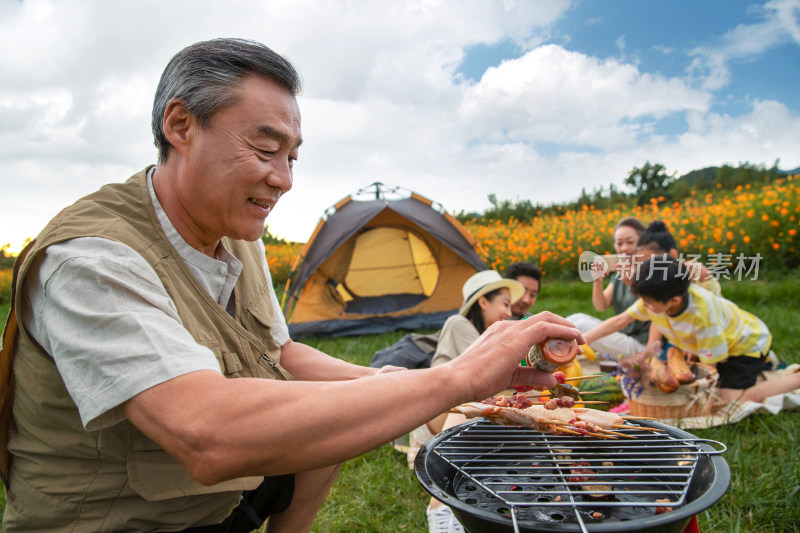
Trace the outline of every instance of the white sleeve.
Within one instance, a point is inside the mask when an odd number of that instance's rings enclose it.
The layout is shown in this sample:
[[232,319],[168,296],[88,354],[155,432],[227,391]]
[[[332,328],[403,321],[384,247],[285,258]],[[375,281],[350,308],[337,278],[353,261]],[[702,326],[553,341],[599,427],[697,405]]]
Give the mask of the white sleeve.
[[106,239],[88,237],[75,239],[48,247],[38,268],[27,276],[24,291],[23,325],[54,360],[87,430],[95,430],[115,424],[124,418],[119,405],[144,390],[178,376],[198,370],[220,370],[219,363],[211,350],[197,343],[183,326],[174,304],[156,274],[146,261],[128,246]]

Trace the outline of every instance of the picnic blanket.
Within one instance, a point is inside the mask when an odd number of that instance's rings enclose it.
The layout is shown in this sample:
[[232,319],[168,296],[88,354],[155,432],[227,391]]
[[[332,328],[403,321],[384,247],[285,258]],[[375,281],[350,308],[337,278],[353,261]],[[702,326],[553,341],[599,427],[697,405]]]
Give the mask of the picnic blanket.
[[[763,403],[759,403],[750,401],[725,404],[720,403],[718,408],[711,415],[705,416],[676,419],[658,419],[659,422],[676,427],[687,429],[701,429],[735,423],[757,412],[777,414],[785,410],[800,408],[800,388],[791,392],[768,397]],[[800,365],[794,364],[780,370],[762,372],[760,379],[770,380],[798,370]],[[584,374],[591,374],[599,372],[599,367],[595,361],[590,361],[582,358],[581,362],[584,366]]]
[[[719,409],[709,416],[693,417],[678,419],[660,419],[657,421],[670,425],[686,429],[703,429],[737,422],[757,412],[777,414],[784,410],[794,409],[800,407],[800,388],[791,392],[768,397],[761,403],[750,401],[729,403],[721,405]],[[762,372],[764,379],[769,380],[796,371],[796,364],[782,370]]]

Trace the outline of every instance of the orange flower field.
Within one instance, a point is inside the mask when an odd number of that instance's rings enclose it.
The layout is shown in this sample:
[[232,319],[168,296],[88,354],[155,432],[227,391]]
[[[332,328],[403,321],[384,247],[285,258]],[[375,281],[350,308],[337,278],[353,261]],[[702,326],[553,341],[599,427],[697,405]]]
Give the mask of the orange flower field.
[[[586,249],[601,254],[614,252],[612,241],[613,228],[620,219],[633,215],[645,223],[659,219],[663,220],[671,230],[684,257],[697,260],[723,276],[735,277],[737,264],[749,272],[749,278],[771,269],[780,271],[800,266],[800,174],[757,187],[741,186],[734,191],[718,189],[715,193],[693,196],[686,200],[672,203],[654,200],[647,205],[628,208],[596,210],[590,205],[578,210],[566,210],[560,215],[545,215],[529,221],[514,220],[484,224],[476,220],[468,221],[465,225],[478,241],[488,266],[502,272],[512,262],[525,260],[537,263],[546,275],[569,280],[578,280],[578,258]],[[303,243],[287,243],[267,245],[267,257],[274,284],[284,285]],[[0,303],[10,297],[10,271],[0,271]]]
[[722,190],[672,203],[654,200],[648,205],[630,208],[597,210],[590,206],[556,215],[543,216],[530,221],[495,222],[487,225],[474,221],[465,224],[484,249],[489,267],[502,271],[512,262],[525,260],[537,263],[546,275],[578,280],[578,258],[586,249],[600,254],[614,253],[612,234],[616,223],[624,217],[635,216],[645,224],[660,219],[666,223],[678,243],[678,250],[686,258],[692,258],[706,265],[716,264],[719,275],[733,275],[737,262],[744,262],[749,269],[756,261],[761,272],[771,268],[783,270],[800,266],[798,234],[800,227],[800,174],[757,188],[739,187],[734,191]]
[[[718,275],[734,277],[737,264],[743,262],[751,280],[756,273],[753,267],[762,272],[771,268],[783,270],[800,266],[800,174],[760,187],[740,186],[735,191],[723,190],[672,203],[654,200],[647,205],[628,208],[596,210],[590,205],[578,210],[568,210],[559,215],[547,215],[528,221],[493,222],[487,225],[476,220],[468,221],[465,225],[479,243],[488,267],[502,271],[514,261],[530,261],[538,264],[547,276],[578,280],[578,260],[581,253],[588,250],[601,254],[614,252],[612,237],[614,227],[621,218],[635,216],[645,224],[658,219],[663,220],[671,230],[684,257],[694,259],[708,266],[715,264]],[[284,284],[302,244],[268,245],[267,256],[274,283]]]

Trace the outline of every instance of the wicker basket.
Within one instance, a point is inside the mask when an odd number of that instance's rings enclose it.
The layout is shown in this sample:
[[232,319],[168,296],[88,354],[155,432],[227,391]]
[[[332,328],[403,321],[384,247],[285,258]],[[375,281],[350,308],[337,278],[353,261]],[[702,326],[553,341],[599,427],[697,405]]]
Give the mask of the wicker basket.
[[648,388],[635,398],[628,398],[627,402],[630,409],[630,415],[651,417],[661,420],[671,420],[694,417],[709,416],[719,405],[714,401],[718,387],[719,376],[715,368],[698,362],[693,368],[696,378],[694,382],[680,386],[675,392],[667,394],[660,391],[654,386]]

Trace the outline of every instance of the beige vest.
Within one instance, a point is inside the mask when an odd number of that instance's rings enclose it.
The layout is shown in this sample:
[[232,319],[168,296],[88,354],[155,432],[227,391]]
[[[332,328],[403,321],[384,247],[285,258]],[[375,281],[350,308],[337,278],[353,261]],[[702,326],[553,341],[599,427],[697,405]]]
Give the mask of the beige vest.
[[[0,431],[8,440],[9,455],[0,462],[7,491],[4,531],[37,530],[54,532],[169,531],[221,522],[238,502],[241,491],[255,488],[263,477],[239,478],[208,487],[200,484],[158,446],[127,421],[100,431],[86,432],[51,356],[43,351],[22,327],[17,327],[21,302],[19,290],[31,266],[47,246],[76,237],[95,236],[122,242],[140,253],[155,270],[175,304],[183,324],[197,342],[213,350],[226,377],[255,377],[269,379],[292,379],[280,365],[280,350],[269,331],[275,315],[257,244],[225,239],[225,245],[244,265],[234,289],[236,308],[234,319],[199,284],[162,231],[148,193],[144,169],[123,184],[108,185],[68,207],[56,216],[19,258],[16,269],[14,306],[4,333],[3,355],[0,359],[0,407],[4,411],[13,404],[13,416]],[[13,380],[6,374],[13,361]]]

